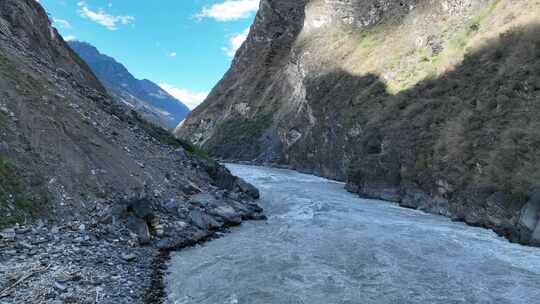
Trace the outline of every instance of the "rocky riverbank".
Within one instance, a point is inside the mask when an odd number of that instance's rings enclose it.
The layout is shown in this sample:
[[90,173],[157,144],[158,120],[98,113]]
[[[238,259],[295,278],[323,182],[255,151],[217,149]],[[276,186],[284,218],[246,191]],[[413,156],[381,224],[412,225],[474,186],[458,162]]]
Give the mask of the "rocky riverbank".
[[223,191],[193,195],[187,204],[147,204],[144,199],[134,199],[121,203],[126,208],[108,208],[104,203],[104,212],[98,212],[88,221],[75,221],[60,225],[48,224],[42,221],[30,225],[18,226],[2,230],[0,240],[0,303],[159,303],[163,293],[161,282],[162,266],[170,251],[193,245],[219,236],[230,226],[239,225],[243,220],[264,219],[261,208],[255,204],[254,197],[259,192],[253,189],[246,193]]

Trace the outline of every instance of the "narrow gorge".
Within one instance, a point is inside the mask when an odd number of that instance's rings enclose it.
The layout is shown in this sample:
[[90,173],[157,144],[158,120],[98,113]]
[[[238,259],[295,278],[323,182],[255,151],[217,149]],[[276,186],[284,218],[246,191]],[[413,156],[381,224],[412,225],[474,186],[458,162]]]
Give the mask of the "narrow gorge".
[[540,0],[200,0],[128,1],[0,0],[0,304],[292,304],[416,304],[532,304],[540,297]]
[[192,112],[177,130],[177,136],[191,140],[221,159],[279,165],[347,182],[347,189],[365,196],[398,202],[402,206],[444,215],[472,225],[490,228],[514,242],[540,245],[539,209],[540,153],[539,115],[540,111],[540,1],[508,0],[419,0],[397,1],[378,0],[360,1],[297,1],[263,0],[249,37],[237,54],[231,68],[202,105]]

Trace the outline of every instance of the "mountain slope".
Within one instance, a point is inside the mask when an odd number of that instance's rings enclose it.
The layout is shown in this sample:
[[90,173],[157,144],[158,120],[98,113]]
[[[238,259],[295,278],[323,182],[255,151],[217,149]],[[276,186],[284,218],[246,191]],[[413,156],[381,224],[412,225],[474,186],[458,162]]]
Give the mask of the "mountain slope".
[[262,0],[258,15],[247,40],[237,54],[232,67],[203,104],[190,114],[177,134],[207,148],[215,155],[223,158],[284,164],[300,170],[348,181],[348,188],[365,196],[397,201],[404,206],[446,215],[470,224],[492,228],[512,240],[528,244],[540,244],[539,154],[540,72],[540,3],[536,1],[485,0],[329,1],[316,0],[306,1]]
[[120,104],[110,97],[84,61],[77,56],[52,26],[44,10],[36,0],[0,0],[0,291],[1,302],[10,303],[142,303],[148,290],[148,303],[155,303],[160,291],[156,288],[160,269],[155,267],[169,250],[195,244],[211,238],[215,232],[249,219],[260,218],[261,210],[254,202],[259,192],[190,145],[175,139],[167,132],[146,122],[132,109]]
[[92,70],[107,88],[109,92],[122,102],[134,108],[147,119],[172,131],[189,113],[189,108],[162,89],[156,84],[149,80],[139,80],[132,76],[125,66],[119,63],[114,59],[106,55],[102,54],[93,46],[85,42],[73,41],[68,41],[69,46],[89,65]]

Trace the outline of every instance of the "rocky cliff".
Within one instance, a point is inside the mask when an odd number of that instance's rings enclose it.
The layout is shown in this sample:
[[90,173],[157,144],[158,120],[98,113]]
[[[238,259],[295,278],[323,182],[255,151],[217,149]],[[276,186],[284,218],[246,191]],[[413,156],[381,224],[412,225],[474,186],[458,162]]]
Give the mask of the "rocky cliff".
[[162,89],[156,84],[149,80],[141,80],[137,79],[130,73],[126,67],[119,63],[113,58],[101,53],[93,46],[87,43],[78,41],[68,41],[69,46],[85,61],[115,99],[133,108],[146,119],[171,131],[185,118],[190,111],[188,107]]
[[538,188],[540,184],[540,125],[540,1],[510,0],[393,0],[308,1],[262,0],[259,12],[247,40],[236,55],[232,67],[203,104],[191,113],[177,133],[178,137],[187,138],[222,158],[287,165],[296,169],[347,181],[348,189],[364,196],[396,201],[403,206],[445,215],[475,225],[491,228],[512,240],[527,244],[540,244],[540,233]]
[[112,99],[85,63],[71,50],[51,24],[43,8],[35,0],[0,0],[0,302],[23,303],[141,303],[145,292],[152,284],[152,264],[157,256],[157,249],[166,250],[189,245],[213,236],[214,232],[247,219],[260,218],[261,210],[254,202],[259,192],[188,144],[175,139],[165,131],[148,123],[128,107],[122,106]]

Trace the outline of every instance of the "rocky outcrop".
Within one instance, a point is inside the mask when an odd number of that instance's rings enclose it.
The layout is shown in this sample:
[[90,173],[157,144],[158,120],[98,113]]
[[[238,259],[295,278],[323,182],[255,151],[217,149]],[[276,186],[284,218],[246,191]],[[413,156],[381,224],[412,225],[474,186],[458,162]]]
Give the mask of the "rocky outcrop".
[[325,1],[321,0],[301,1],[263,0],[249,37],[237,54],[232,67],[203,104],[191,113],[177,132],[178,137],[187,138],[221,158],[284,165],[306,172],[347,181],[349,189],[363,196],[395,201],[404,206],[444,215],[475,225],[491,228],[512,240],[528,244],[534,243],[534,208],[530,207],[534,191],[540,184],[540,160],[537,152],[540,142],[538,119],[540,91],[538,68],[540,44],[539,3],[532,1],[489,0]]
[[[263,219],[262,210],[255,202],[258,195],[254,189],[189,144],[175,139],[163,129],[155,127],[129,108],[120,105],[112,99],[88,67],[67,45],[51,24],[43,8],[35,0],[1,0],[0,6],[0,303],[142,303],[147,293],[151,294],[156,280],[154,263],[169,251],[216,237],[225,229],[246,219]],[[204,196],[207,200],[202,205],[199,196]]]

